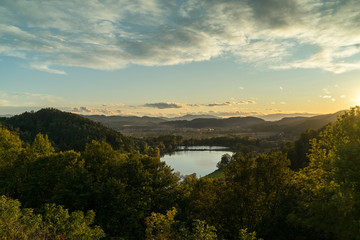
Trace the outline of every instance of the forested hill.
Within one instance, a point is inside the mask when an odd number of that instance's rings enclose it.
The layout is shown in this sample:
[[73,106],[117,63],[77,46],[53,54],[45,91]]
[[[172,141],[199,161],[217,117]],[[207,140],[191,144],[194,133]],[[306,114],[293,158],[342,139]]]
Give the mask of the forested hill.
[[277,132],[282,132],[290,135],[297,136],[309,129],[319,129],[330,123],[337,121],[338,116],[343,115],[346,111],[340,111],[335,113],[329,114],[320,115],[311,117],[287,117],[277,121],[268,121],[263,124],[258,124],[252,128],[253,131],[264,132],[272,131]]
[[63,151],[70,150],[83,151],[87,143],[89,143],[93,140],[100,141],[98,142],[104,141],[110,144],[115,149],[121,149],[125,151],[131,151],[134,147],[132,140],[118,132],[106,127],[100,123],[93,121],[78,115],[51,108],[47,108],[34,112],[28,112],[8,118],[0,118],[0,123],[9,129],[18,132],[22,140],[26,142],[32,142],[38,133],[46,134],[57,150]]

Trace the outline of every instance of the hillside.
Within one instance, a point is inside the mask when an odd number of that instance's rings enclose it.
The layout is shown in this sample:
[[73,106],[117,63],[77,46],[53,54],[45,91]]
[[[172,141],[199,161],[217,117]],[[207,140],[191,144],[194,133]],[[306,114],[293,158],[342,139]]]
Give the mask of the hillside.
[[284,133],[290,135],[297,136],[303,132],[309,129],[314,129],[316,130],[321,128],[328,124],[336,121],[338,116],[343,114],[345,111],[341,111],[331,114],[320,115],[312,117],[290,117],[284,118],[278,121],[271,122],[267,122],[263,124],[258,125],[253,128],[254,131],[265,132],[269,132],[271,131],[280,133]]
[[160,123],[165,122],[166,122],[166,120],[159,118],[151,117],[143,116],[145,117],[129,116],[115,116],[95,115],[84,115],[83,117],[87,118],[94,121],[99,122],[103,124],[108,127],[117,131],[121,131],[123,128],[130,127],[140,128],[143,127],[155,126]]
[[1,118],[0,123],[6,127],[19,133],[21,139],[26,142],[32,142],[37,133],[47,134],[49,138],[57,149],[61,151],[72,150],[81,151],[85,149],[85,145],[93,140],[108,142],[115,149],[122,149],[125,151],[130,151],[133,147],[132,140],[116,131],[104,126],[100,123],[88,119],[78,115],[50,108],[42,109],[36,112],[28,112],[8,118]]

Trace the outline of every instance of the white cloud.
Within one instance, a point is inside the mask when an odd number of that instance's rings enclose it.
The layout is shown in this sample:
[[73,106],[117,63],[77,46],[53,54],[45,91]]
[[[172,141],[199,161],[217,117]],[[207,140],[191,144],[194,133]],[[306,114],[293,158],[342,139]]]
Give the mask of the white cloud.
[[[238,62],[265,64],[273,69],[306,68],[318,68],[336,73],[340,73],[360,68],[360,31],[360,5],[357,0],[339,1],[311,0],[265,0],[247,1],[243,0],[213,1],[188,0],[171,2],[164,0],[76,1],[72,0],[37,1],[17,0],[2,0],[0,6],[0,56],[10,56],[26,58],[32,68],[56,74],[65,74],[63,70],[58,69],[64,66],[74,66],[105,70],[114,70],[123,68],[130,64],[137,64],[149,66],[160,65],[170,65],[207,60],[225,54],[231,54],[238,58]],[[298,57],[295,50],[300,47],[307,48],[311,46],[318,50],[307,57]]]
[[55,74],[67,74],[63,71],[62,71],[54,69],[48,68],[50,67],[45,64],[39,64],[41,65],[35,64],[31,64],[31,66],[30,67],[34,69],[47,72]]

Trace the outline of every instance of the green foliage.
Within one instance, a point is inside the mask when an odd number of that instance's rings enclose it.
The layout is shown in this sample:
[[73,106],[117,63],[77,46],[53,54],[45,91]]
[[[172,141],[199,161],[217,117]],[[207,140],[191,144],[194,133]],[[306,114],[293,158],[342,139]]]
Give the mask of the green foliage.
[[257,238],[256,236],[256,232],[250,232],[252,233],[247,232],[247,228],[243,229],[240,229],[239,236],[239,240],[262,240],[261,238]]
[[42,156],[48,156],[54,153],[55,151],[49,140],[47,135],[45,135],[45,136],[39,133],[39,134],[36,135],[31,147],[32,153],[36,155],[37,157]]
[[145,222],[146,226],[145,235],[146,239],[151,240],[173,239],[177,236],[172,231],[172,226],[175,222],[174,218],[176,213],[176,209],[174,208],[171,210],[167,211],[165,215],[158,213],[153,213],[148,217],[146,218]]
[[292,174],[288,167],[289,161],[284,154],[275,152],[268,154],[262,154],[255,157],[249,154],[245,157],[240,154],[234,156],[235,160],[225,169],[225,185],[221,193],[220,218],[221,226],[217,227],[218,230],[223,232],[228,238],[232,239],[236,238],[240,229],[246,228],[255,229],[262,222],[273,217],[274,212],[281,207],[283,200],[287,195],[289,182]]
[[15,135],[8,130],[3,128],[0,128],[0,158],[1,164],[7,164],[17,158],[17,156],[20,152],[22,145],[21,141],[18,136]]
[[4,196],[0,196],[0,239],[35,239],[42,235],[42,219],[40,215],[34,214],[32,209],[20,209],[21,204],[19,201],[10,199]]
[[228,154],[224,154],[221,158],[220,162],[216,163],[218,164],[216,165],[219,170],[223,170],[230,164],[231,160],[231,156]]
[[16,183],[12,180],[16,173],[16,168],[15,168],[17,160],[18,160],[22,150],[22,145],[21,141],[18,136],[14,134],[8,130],[0,127],[0,187],[0,194],[9,194],[13,192],[16,187]]
[[86,240],[99,239],[105,236],[104,232],[98,226],[92,227],[88,226],[94,222],[95,214],[93,211],[89,211],[85,214],[80,211],[76,211],[69,214],[67,209],[65,209],[61,206],[57,206],[54,204],[46,204],[44,208],[43,218],[46,228],[46,235],[51,239],[59,238],[70,239],[79,239]]
[[151,240],[165,240],[169,239],[186,240],[216,240],[217,236],[215,227],[207,225],[205,221],[202,221],[197,219],[193,221],[193,228],[191,229],[185,227],[184,224],[174,220],[177,211],[175,207],[171,210],[167,211],[165,215],[160,213],[152,213],[151,216],[147,217],[145,223],[147,227],[145,231],[145,235],[146,239]]
[[183,141],[183,137],[182,136],[170,135],[161,135],[157,137],[149,138],[145,139],[146,142],[150,145],[159,149],[161,153],[167,152],[175,150],[176,147],[182,145]]
[[294,181],[294,187],[298,203],[297,208],[293,208],[293,212],[288,218],[294,223],[307,228],[313,229],[324,236],[332,236],[336,239],[358,239],[360,236],[359,224],[360,220],[360,208],[358,204],[360,193],[359,188],[360,184],[359,166],[360,160],[359,156],[360,150],[359,138],[360,134],[360,108],[358,107],[352,109],[339,118],[338,121],[331,125],[321,132],[318,140],[311,140],[312,147],[309,156],[310,161],[309,166],[300,171],[296,175]]
[[217,239],[216,228],[213,226],[211,226],[207,225],[205,221],[203,221],[196,219],[193,224],[193,233],[191,238],[189,239],[198,240],[215,240]]
[[204,220],[210,224],[214,225],[217,224],[220,216],[219,213],[218,203],[220,199],[219,190],[224,186],[220,180],[208,178],[202,178],[198,179],[190,176],[184,179],[183,186],[184,197],[183,202],[180,203],[181,208],[183,211],[181,214],[185,215],[187,220],[191,221],[194,219],[199,219]]
[[17,200],[13,200],[4,196],[1,196],[0,201],[0,235],[1,239],[76,239],[87,240],[100,239],[105,236],[104,232],[98,226],[90,227],[94,220],[95,214],[93,211],[89,211],[85,216],[83,212],[77,211],[69,214],[67,210],[62,207],[51,204],[45,206],[42,215],[38,214],[34,214],[33,209],[20,209],[21,203]]

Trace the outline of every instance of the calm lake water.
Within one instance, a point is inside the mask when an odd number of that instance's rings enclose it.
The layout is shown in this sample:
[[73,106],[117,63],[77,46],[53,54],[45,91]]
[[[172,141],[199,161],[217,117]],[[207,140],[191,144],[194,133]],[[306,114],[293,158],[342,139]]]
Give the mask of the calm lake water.
[[198,177],[204,176],[216,170],[216,165],[221,159],[222,155],[227,153],[232,155],[231,151],[224,147],[197,146],[185,148],[184,147],[178,148],[182,150],[180,150],[175,152],[171,154],[164,155],[161,160],[166,162],[167,165],[171,166],[174,170],[179,172],[183,175],[188,175],[194,173],[196,173]]

